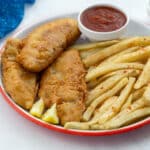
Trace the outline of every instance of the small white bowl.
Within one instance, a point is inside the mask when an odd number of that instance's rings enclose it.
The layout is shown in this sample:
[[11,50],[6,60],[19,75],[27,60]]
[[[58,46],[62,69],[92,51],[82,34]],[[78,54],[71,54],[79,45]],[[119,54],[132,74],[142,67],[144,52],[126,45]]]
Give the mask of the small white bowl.
[[147,5],[146,3],[147,11],[148,16],[150,16],[150,0],[147,0]]
[[[109,4],[96,4],[98,5],[94,5],[86,8],[81,11],[78,16],[78,25],[80,30],[83,34],[84,35],[89,39],[92,41],[100,41],[109,40],[121,38],[125,32],[127,28],[129,21],[129,17],[127,13],[123,10],[117,6],[116,6]],[[83,24],[81,20],[81,17],[84,11],[90,8],[92,8],[96,6],[104,6],[113,8],[118,10],[124,14],[126,18],[126,22],[121,28],[108,32],[101,32],[92,30],[88,28],[84,25]]]

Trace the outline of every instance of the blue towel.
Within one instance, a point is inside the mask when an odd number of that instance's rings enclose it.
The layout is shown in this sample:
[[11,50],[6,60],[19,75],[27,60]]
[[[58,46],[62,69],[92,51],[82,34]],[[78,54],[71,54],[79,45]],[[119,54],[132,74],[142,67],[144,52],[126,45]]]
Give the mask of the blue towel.
[[8,33],[15,29],[20,23],[23,18],[24,14],[24,7],[25,3],[29,3],[31,4],[35,2],[35,0],[0,0],[0,38],[2,38]]

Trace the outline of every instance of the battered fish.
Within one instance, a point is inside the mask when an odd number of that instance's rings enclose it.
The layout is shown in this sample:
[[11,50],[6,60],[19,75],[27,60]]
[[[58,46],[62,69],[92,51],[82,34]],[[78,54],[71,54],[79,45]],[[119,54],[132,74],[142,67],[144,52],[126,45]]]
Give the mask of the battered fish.
[[65,18],[67,19],[59,19],[46,24],[42,25],[34,30],[34,31],[30,33],[26,40],[26,43],[18,57],[18,62],[22,64],[27,70],[34,72],[40,72],[53,62],[64,49],[71,44],[79,37],[80,33],[78,29],[77,22],[76,20],[69,18]]
[[40,85],[39,96],[41,98],[44,100],[46,106],[49,108],[52,104],[57,103],[57,111],[62,125],[69,121],[80,121],[81,119],[82,114],[85,108],[84,101],[86,97],[87,89],[85,81],[85,75],[86,73],[83,65],[79,55],[79,52],[75,50],[68,50],[70,51],[65,51],[48,69],[43,73]]
[[19,65],[16,61],[16,57],[19,53],[23,46],[23,44],[21,40],[15,39],[9,39],[6,44],[5,49],[2,55],[2,71],[3,75],[2,78],[4,86],[9,95],[12,97],[15,102],[21,106],[26,109],[30,109],[32,106],[37,93],[37,76],[35,73],[31,73],[27,71]]

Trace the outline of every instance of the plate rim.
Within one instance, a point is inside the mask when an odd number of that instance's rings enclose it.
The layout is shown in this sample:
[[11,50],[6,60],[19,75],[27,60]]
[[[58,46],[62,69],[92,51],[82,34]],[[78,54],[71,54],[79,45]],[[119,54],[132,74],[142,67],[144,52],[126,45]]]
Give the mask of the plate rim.
[[[13,101],[9,95],[8,95],[3,86],[2,81],[2,77],[0,80],[0,95],[1,93],[3,97],[6,102],[15,110],[21,115],[25,118],[36,124],[46,128],[68,134],[78,135],[83,136],[101,136],[118,134],[128,132],[146,125],[150,124],[150,117],[135,123],[121,128],[110,130],[94,130],[96,131],[90,130],[82,130],[66,129],[63,127],[47,123],[35,117],[30,114],[25,110]],[[78,13],[74,12],[76,13],[72,13],[60,15],[43,19],[35,23],[29,24],[17,29],[15,32],[10,35],[10,37],[17,37],[20,33],[25,31],[29,28],[33,27],[40,24],[44,23],[51,20],[63,17],[77,15]],[[136,20],[132,18],[130,20],[138,24],[139,24],[148,30],[150,30],[150,27],[144,24],[143,24],[137,20]],[[4,45],[6,40],[5,40],[1,43],[0,54],[0,63],[1,61],[1,54],[3,50]],[[1,74],[1,70],[0,72],[0,73]],[[0,68],[1,69],[1,65]],[[0,77],[2,76],[0,75]]]

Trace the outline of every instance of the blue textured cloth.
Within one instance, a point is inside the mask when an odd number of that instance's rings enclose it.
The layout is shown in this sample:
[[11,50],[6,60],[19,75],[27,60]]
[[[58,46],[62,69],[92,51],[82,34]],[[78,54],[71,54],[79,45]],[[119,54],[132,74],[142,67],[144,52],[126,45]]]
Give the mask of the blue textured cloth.
[[4,37],[5,35],[15,29],[19,24],[23,18],[24,14],[24,7],[25,3],[29,3],[31,4],[35,2],[35,0],[0,0],[0,38]]

